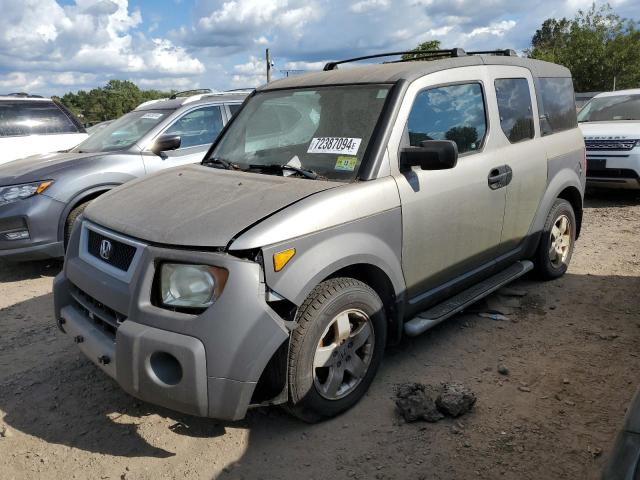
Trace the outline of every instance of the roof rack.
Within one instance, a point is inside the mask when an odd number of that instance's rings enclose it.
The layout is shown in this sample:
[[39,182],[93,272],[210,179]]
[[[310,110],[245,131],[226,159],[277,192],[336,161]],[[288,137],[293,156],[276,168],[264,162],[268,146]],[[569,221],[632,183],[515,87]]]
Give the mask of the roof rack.
[[178,92],[175,93],[168,98],[171,99],[175,99],[179,97],[190,96],[198,94],[203,94],[212,93],[212,90],[208,88],[205,88],[201,89],[195,89]]
[[478,51],[467,52],[467,55],[485,55],[506,56],[511,56],[516,57],[518,56],[516,51],[512,49],[504,49],[500,50],[496,50]]
[[411,58],[389,61],[383,63],[396,63],[426,59],[443,58],[450,58],[461,57],[469,55],[485,55],[508,56],[517,56],[517,54],[513,49],[494,50],[467,52],[461,48],[452,48],[454,49],[415,51],[416,50],[385,53],[363,56],[337,61],[327,62],[322,70],[326,71],[335,70],[339,64],[349,63],[358,61],[391,56],[406,55],[411,55]]
[[14,93],[10,93],[5,96],[7,96],[11,97],[28,98],[45,98],[40,95],[37,95],[29,94],[25,92],[16,92]]

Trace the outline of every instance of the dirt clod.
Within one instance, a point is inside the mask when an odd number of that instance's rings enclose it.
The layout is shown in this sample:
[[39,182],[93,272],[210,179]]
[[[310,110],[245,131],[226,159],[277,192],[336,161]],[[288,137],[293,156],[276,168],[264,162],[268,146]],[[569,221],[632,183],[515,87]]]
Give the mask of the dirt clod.
[[454,383],[443,384],[441,393],[436,400],[436,405],[440,411],[449,416],[458,417],[471,409],[476,402],[476,396],[472,391],[463,385]]
[[445,416],[438,410],[436,404],[436,396],[434,390],[425,385],[417,383],[408,383],[400,386],[397,392],[396,406],[399,412],[407,423],[422,420],[429,422],[436,422]]

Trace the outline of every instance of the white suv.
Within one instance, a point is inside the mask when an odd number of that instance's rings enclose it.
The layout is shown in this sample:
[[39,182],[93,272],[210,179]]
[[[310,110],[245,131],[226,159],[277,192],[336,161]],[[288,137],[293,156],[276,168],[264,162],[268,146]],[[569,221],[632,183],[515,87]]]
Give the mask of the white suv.
[[597,186],[640,189],[640,89],[632,89],[600,93],[585,105],[578,115],[579,124],[585,139],[588,166],[587,171],[587,181],[589,186]]
[[0,97],[0,164],[6,163],[13,160],[36,154],[54,152],[73,148],[88,136],[81,124],[60,104],[50,99],[24,94],[13,94]]

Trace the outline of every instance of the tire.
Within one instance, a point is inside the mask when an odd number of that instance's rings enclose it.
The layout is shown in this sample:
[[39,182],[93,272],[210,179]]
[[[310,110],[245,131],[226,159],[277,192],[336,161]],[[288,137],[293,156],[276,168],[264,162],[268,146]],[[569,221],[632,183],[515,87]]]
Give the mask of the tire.
[[[546,219],[535,260],[536,269],[539,277],[544,280],[551,280],[561,277],[566,272],[572,256],[575,243],[576,228],[577,224],[573,208],[569,202],[563,199],[556,199]],[[560,244],[556,239],[559,232],[561,236]],[[567,229],[563,229],[563,222],[566,222]]]
[[382,301],[372,288],[360,281],[350,278],[334,278],[321,283],[313,290],[300,308],[296,316],[298,324],[291,337],[288,367],[288,375],[290,396],[288,411],[306,422],[313,423],[336,416],[354,406],[367,391],[381,362],[386,341],[387,322]]
[[90,200],[79,205],[72,209],[67,218],[65,223],[64,238],[64,245],[65,251],[67,246],[76,221],[83,212],[90,202]]

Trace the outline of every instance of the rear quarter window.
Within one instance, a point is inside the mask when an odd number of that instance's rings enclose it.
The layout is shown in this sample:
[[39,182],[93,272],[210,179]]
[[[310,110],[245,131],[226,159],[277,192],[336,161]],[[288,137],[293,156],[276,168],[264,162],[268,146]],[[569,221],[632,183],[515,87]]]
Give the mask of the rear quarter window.
[[539,107],[541,118],[541,126],[542,134],[546,135],[578,127],[577,126],[577,114],[575,102],[575,95],[571,78],[550,78],[542,77],[537,79],[537,87],[539,99]]
[[34,101],[4,101],[0,103],[0,137],[33,135],[35,134],[44,135],[55,134],[78,133],[78,128],[64,112],[62,112],[54,102]]

